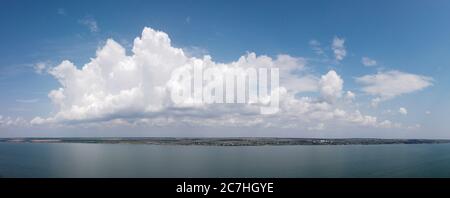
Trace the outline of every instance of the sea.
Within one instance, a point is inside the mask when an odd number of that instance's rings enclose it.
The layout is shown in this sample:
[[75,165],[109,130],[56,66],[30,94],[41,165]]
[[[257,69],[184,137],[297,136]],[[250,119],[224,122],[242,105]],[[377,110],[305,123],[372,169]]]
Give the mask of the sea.
[[126,144],[66,143],[11,143],[1,142],[0,147],[0,177],[9,178],[237,178],[384,178],[423,178],[450,177],[450,144],[401,144],[379,145],[309,145],[281,146],[199,146]]

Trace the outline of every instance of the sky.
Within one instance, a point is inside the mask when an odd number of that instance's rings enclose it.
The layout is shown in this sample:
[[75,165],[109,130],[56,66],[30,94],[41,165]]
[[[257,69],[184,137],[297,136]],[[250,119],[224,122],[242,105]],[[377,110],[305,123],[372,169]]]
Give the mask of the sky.
[[[450,22],[450,1],[405,0],[277,1],[136,1],[7,1],[0,1],[0,137],[84,137],[99,136],[106,137],[121,136],[234,137],[238,136],[348,138],[368,137],[381,138],[450,138],[448,115],[450,111]],[[280,67],[280,111],[272,115],[262,115],[254,110],[256,105],[243,104],[177,105],[171,102],[168,92],[180,84],[171,80],[172,72],[182,69],[190,70],[198,64],[224,71],[230,68],[252,68]]]

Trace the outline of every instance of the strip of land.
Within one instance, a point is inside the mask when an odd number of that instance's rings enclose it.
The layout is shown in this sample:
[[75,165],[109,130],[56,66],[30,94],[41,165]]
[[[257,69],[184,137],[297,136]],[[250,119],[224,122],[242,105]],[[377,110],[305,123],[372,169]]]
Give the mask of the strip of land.
[[111,144],[139,144],[162,145],[191,145],[214,146],[258,146],[273,145],[271,146],[282,145],[368,145],[391,144],[435,144],[450,143],[450,140],[434,139],[385,139],[363,138],[337,139],[298,138],[269,138],[265,137],[245,138],[186,138],[154,137],[121,137],[119,138],[0,138],[0,142],[21,143],[88,143]]

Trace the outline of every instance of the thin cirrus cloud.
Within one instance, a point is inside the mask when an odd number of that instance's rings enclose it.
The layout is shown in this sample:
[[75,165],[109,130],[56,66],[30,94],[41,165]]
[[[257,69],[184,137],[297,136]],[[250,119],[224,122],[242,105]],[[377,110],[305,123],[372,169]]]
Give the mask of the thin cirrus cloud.
[[[358,126],[366,126],[387,128],[401,126],[397,123],[362,114],[360,110],[342,105],[348,103],[348,98],[354,99],[354,93],[346,91],[346,97],[342,97],[344,91],[344,80],[336,71],[330,70],[325,74],[317,76],[306,69],[308,64],[305,58],[282,54],[273,58],[268,56],[249,53],[232,62],[226,63],[220,63],[213,61],[212,56],[206,55],[201,58],[190,56],[182,49],[173,47],[170,38],[166,33],[149,28],[144,28],[141,37],[135,38],[132,50],[132,55],[127,55],[124,47],[110,38],[104,46],[97,51],[96,57],[82,67],[78,67],[68,60],[49,70],[50,74],[59,81],[60,87],[53,90],[48,94],[57,111],[49,117],[36,117],[30,122],[34,125],[44,124],[91,123],[117,123],[130,125],[175,126],[180,124],[192,126],[275,127],[280,128],[313,129],[320,130],[325,129],[327,125]],[[201,65],[205,68],[214,68],[224,73],[231,68],[243,69],[251,67],[256,68],[278,67],[280,71],[280,112],[270,116],[260,114],[258,107],[263,104],[235,104],[231,105],[219,104],[197,104],[188,102],[181,105],[172,103],[169,96],[170,90],[182,86],[186,82],[173,79],[172,75],[174,71],[192,71],[195,65]],[[345,54],[344,41],[335,37],[337,54],[342,58]],[[318,97],[297,95],[305,91],[318,93]],[[211,82],[205,81],[206,86]]]

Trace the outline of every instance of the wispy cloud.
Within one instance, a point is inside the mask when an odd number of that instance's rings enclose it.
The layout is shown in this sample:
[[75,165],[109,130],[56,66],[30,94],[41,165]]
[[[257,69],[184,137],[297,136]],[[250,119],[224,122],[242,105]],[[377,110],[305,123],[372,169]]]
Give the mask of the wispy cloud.
[[97,22],[93,17],[89,16],[85,17],[85,18],[78,21],[80,24],[84,25],[89,28],[90,31],[93,32],[99,32],[100,30],[100,29]]
[[321,43],[318,41],[313,39],[313,40],[310,41],[309,44],[314,52],[318,55],[324,55],[324,51],[321,46]]
[[344,59],[347,54],[347,53],[344,43],[345,45],[345,39],[335,36],[332,42],[332,49],[335,56],[336,60],[340,61]]
[[362,57],[361,62],[364,66],[369,66],[367,67],[371,66],[375,66],[377,65],[377,61],[368,57]]
[[357,83],[363,85],[362,91],[370,95],[377,96],[372,101],[373,106],[376,106],[379,102],[391,99],[398,96],[405,94],[410,93],[421,90],[433,85],[433,79],[430,77],[397,71],[392,71],[382,72],[372,75],[367,75],[360,77],[356,78]]
[[66,10],[63,8],[58,8],[57,10],[57,14],[64,16],[68,15],[67,14]]
[[43,62],[38,62],[40,63],[36,63],[33,67],[36,73],[41,74],[45,71],[47,67],[47,63]]
[[39,102],[39,99],[38,98],[35,98],[31,99],[16,99],[16,102],[21,103],[34,103]]
[[30,67],[33,67],[33,64],[25,63],[21,64],[18,64],[8,65],[0,67],[0,79],[7,79],[30,71]]

